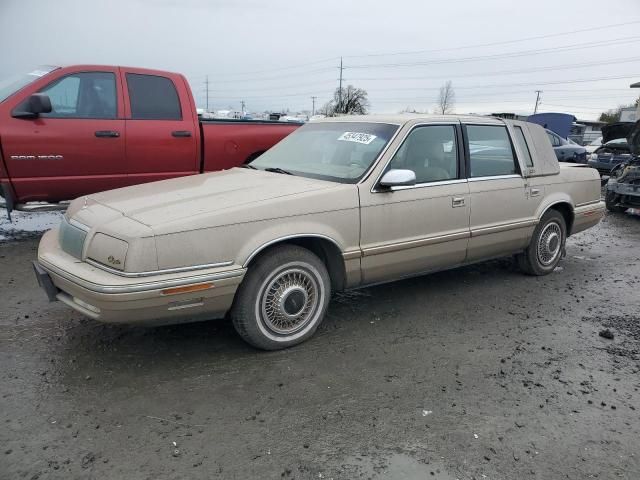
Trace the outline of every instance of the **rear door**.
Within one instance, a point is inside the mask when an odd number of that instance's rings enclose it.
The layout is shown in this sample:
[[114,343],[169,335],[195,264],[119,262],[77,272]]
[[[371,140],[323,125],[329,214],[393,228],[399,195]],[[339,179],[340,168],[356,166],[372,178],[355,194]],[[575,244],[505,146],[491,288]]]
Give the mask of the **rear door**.
[[90,193],[126,185],[125,130],[123,99],[117,68],[99,67],[99,69],[63,73],[37,91],[49,95],[53,111],[31,119],[9,117],[3,121],[3,135],[2,142],[7,169],[20,202],[36,200],[56,201],[72,199]]
[[[535,212],[543,195],[543,186],[535,187],[530,186],[522,175],[522,169],[533,167],[526,158],[522,168],[516,153],[516,149],[505,124],[467,124],[464,128],[465,132],[471,202],[470,215],[470,224],[471,236],[466,257],[468,262],[504,255],[524,249],[536,223]],[[525,141],[521,129],[515,134],[520,156],[525,157],[524,147],[529,152],[526,143],[520,144],[520,140]]]
[[195,113],[191,111],[191,100],[187,91],[187,86],[179,75],[150,74],[147,70],[122,69],[126,95],[126,152],[130,175],[129,182],[134,184],[192,174],[199,172],[199,163],[197,143],[199,135],[199,127]]

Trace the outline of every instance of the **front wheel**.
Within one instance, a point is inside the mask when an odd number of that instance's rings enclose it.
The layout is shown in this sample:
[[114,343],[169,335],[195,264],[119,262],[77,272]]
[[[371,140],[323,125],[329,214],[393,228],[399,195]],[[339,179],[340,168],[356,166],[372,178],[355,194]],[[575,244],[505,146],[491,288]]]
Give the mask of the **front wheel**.
[[304,248],[294,245],[284,245],[272,248],[255,261],[251,266],[237,293],[231,311],[231,318],[235,328],[242,338],[255,347],[267,350],[275,350],[289,347],[302,342],[312,336],[323,319],[330,299],[330,278],[325,265],[315,254]]
[[565,218],[557,210],[549,210],[545,214],[535,229],[529,245],[525,251],[517,256],[518,263],[521,269],[527,274],[539,276],[548,274],[552,272],[560,261],[564,251],[567,233]]

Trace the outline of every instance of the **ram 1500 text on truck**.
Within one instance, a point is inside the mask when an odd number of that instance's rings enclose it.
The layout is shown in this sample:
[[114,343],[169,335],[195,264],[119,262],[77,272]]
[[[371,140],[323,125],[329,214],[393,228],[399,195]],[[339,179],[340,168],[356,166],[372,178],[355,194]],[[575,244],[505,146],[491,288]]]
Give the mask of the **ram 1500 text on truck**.
[[[200,120],[188,82],[183,75],[156,70],[111,66],[78,65],[66,67],[43,67],[30,73],[0,82],[0,191],[7,209],[52,209],[60,202],[95,192],[175,177],[231,168],[252,160],[297,128],[299,124],[268,121]],[[28,206],[26,202],[42,202]]]

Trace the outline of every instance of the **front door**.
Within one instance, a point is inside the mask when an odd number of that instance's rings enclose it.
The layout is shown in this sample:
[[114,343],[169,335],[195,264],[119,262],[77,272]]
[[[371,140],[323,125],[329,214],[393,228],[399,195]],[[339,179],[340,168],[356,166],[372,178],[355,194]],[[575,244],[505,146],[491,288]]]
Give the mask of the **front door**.
[[130,183],[135,184],[198,173],[200,169],[197,143],[199,136],[199,127],[195,113],[191,111],[191,101],[186,92],[186,87],[179,76],[171,76],[152,75],[133,69],[123,69],[124,80],[128,99],[126,127],[127,137],[126,149],[129,168]]
[[90,193],[126,185],[125,132],[125,123],[122,117],[122,97],[116,69],[105,68],[100,71],[85,71],[66,74],[54,80],[38,91],[49,96],[52,106],[52,112],[40,114],[36,119],[8,118],[3,128],[2,142],[7,166],[16,193],[21,202],[39,200],[55,201],[68,200]]
[[361,215],[361,247],[363,255],[361,262],[363,282],[373,283],[462,264],[465,259],[469,233],[469,188],[461,161],[461,131],[458,123],[418,125],[411,130],[385,170],[398,169],[412,169],[416,175],[416,186],[396,187],[386,190],[376,185],[371,190],[365,185],[360,185]]

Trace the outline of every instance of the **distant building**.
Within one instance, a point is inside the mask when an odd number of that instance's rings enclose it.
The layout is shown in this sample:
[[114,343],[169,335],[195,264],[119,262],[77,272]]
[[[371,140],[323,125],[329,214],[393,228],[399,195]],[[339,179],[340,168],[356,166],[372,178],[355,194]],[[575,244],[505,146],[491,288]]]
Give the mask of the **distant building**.
[[620,118],[620,122],[634,122],[638,120],[638,116],[636,107],[629,107],[627,108],[623,108],[621,111]]

